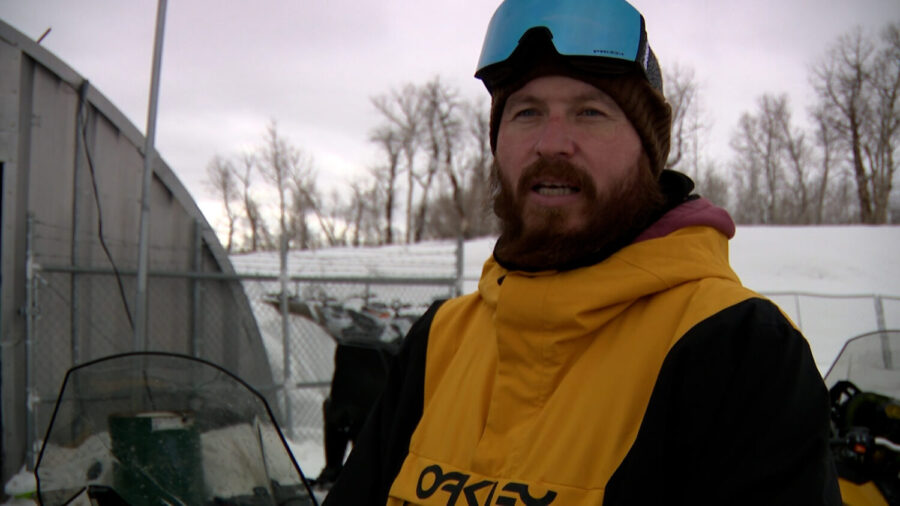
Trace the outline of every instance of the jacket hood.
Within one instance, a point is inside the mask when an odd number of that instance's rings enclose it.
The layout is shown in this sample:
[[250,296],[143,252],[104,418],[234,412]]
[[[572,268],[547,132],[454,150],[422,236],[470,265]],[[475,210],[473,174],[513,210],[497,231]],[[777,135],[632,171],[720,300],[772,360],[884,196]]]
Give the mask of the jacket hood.
[[735,225],[728,212],[704,198],[696,198],[687,201],[669,211],[637,237],[634,242],[662,237],[679,229],[691,226],[709,226],[720,232],[730,240],[735,234]]

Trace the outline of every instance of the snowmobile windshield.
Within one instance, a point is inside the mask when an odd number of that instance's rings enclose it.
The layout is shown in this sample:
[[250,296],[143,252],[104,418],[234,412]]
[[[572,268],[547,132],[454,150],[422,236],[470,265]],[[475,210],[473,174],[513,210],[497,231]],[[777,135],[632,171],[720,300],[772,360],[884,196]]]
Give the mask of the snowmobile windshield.
[[316,504],[265,399],[240,379],[212,363],[181,355],[161,353],[132,353],[105,358],[72,368],[66,375],[35,470],[41,505],[65,505],[77,499],[88,499],[97,504],[243,504],[266,505],[285,504],[312,505]]
[[833,364],[825,376],[825,384],[830,389],[841,380],[851,382],[863,391],[875,392],[896,399],[900,399],[900,330],[887,330],[860,335],[847,341]]

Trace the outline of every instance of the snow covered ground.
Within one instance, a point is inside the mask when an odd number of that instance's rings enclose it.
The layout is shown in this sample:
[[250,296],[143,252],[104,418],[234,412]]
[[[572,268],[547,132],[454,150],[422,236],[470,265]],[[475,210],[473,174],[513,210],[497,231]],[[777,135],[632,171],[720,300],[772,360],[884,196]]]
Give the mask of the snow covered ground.
[[[804,331],[820,369],[824,374],[847,338],[878,329],[879,322],[875,296],[880,296],[881,317],[886,328],[900,328],[900,226],[759,227],[741,226],[730,244],[730,254],[733,267],[745,285],[772,298]],[[290,274],[308,276],[454,277],[456,267],[453,241],[443,241],[417,245],[376,248],[343,248],[291,253],[289,260]],[[466,242],[464,264],[464,292],[475,291],[484,260],[489,257],[495,239],[487,238]],[[277,253],[232,256],[236,270],[243,273],[274,274],[278,272]],[[324,462],[320,445],[308,441],[291,445],[298,461],[310,477],[315,477]],[[32,477],[24,473],[6,485],[7,493],[13,494],[25,491],[34,486]],[[25,499],[18,504],[32,504]]]
[[[897,259],[900,246],[900,226],[853,226],[785,227],[740,226],[730,244],[731,262],[747,286],[762,292],[811,292],[829,294],[879,294],[900,296],[900,263]],[[290,274],[309,276],[411,276],[450,277],[455,275],[454,241],[437,241],[413,245],[399,245],[376,248],[339,248],[289,253],[288,262]],[[484,260],[490,255],[494,242],[493,237],[466,241],[464,260],[465,291],[475,290]],[[236,269],[240,273],[278,274],[277,253],[256,253],[231,256]]]

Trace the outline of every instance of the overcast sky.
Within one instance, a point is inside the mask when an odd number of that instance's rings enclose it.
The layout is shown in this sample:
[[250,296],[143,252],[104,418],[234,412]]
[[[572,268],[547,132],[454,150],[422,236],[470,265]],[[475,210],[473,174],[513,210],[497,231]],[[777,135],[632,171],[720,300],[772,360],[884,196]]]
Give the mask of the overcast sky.
[[[499,0],[169,0],[166,18],[156,145],[162,157],[178,175],[212,222],[218,209],[204,183],[206,165],[215,154],[232,155],[259,146],[268,121],[275,120],[285,137],[313,157],[324,185],[339,185],[381,160],[367,136],[379,120],[369,98],[409,83],[421,84],[438,75],[467,98],[488,100],[482,84],[472,77],[487,24]],[[728,153],[728,140],[742,112],[754,111],[756,99],[764,93],[789,94],[796,119],[803,120],[810,93],[809,70],[841,36],[857,26],[873,33],[889,22],[900,22],[900,0],[633,0],[646,19],[649,39],[664,70],[676,65],[693,69],[711,128],[710,152],[718,157]],[[141,132],[145,131],[157,0],[0,0],[0,18],[35,40],[52,28],[41,44],[85,77],[130,119]]]

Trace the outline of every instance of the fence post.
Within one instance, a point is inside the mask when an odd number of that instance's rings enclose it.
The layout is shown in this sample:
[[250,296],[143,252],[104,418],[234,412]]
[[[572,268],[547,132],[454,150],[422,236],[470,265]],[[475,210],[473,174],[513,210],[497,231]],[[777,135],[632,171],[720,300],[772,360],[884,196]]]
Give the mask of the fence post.
[[883,306],[883,301],[881,295],[875,295],[874,298],[877,328],[880,333],[880,337],[882,349],[882,354],[884,365],[887,370],[892,370],[893,368],[892,352],[886,329],[886,325]]
[[803,330],[802,317],[800,303],[800,297],[798,293],[794,293],[795,307],[796,309],[797,319],[796,323],[802,334]]
[[289,386],[291,380],[290,355],[290,337],[289,318],[287,293],[288,287],[287,244],[288,240],[286,235],[282,230],[280,242],[280,308],[282,323],[283,362],[282,389],[284,397],[284,405],[285,409],[284,418],[284,425],[287,429],[289,434],[293,437],[294,433],[294,429],[292,420],[291,405]]
[[877,329],[878,331],[882,332],[886,330],[886,323],[884,313],[883,304],[883,300],[881,295],[875,295],[874,298],[875,309]]
[[34,230],[34,213],[28,213],[26,227],[26,265],[25,304],[24,310],[25,322],[25,344],[26,362],[25,366],[26,392],[26,464],[28,470],[33,470],[35,462],[34,448],[35,438],[35,422],[34,407],[35,403],[34,368],[34,311],[35,307],[34,303],[36,283],[33,242]]

